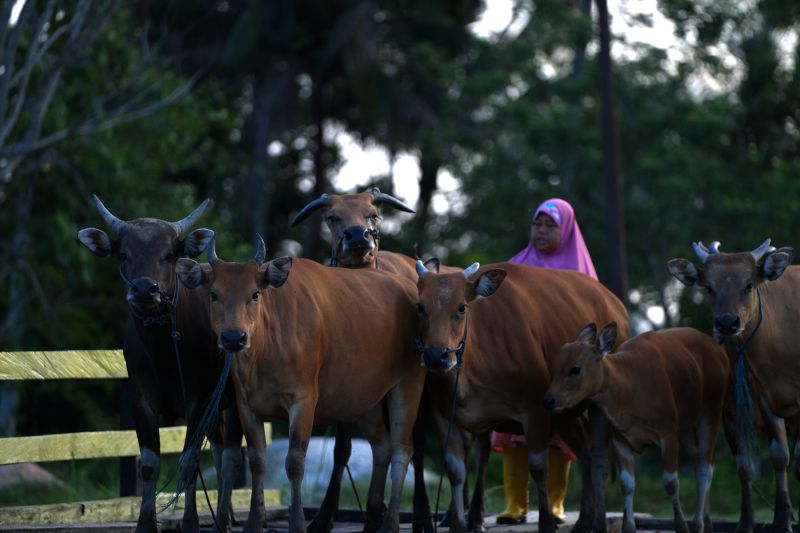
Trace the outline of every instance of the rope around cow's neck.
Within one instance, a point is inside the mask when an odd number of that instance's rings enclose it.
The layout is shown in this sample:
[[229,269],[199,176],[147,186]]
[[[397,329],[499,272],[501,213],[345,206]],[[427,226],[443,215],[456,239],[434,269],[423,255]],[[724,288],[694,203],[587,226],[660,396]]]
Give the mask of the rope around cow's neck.
[[743,343],[736,342],[732,337],[729,341],[737,352],[738,356],[735,371],[736,417],[737,435],[745,438],[740,438],[740,446],[746,446],[748,452],[752,452],[753,428],[753,411],[752,398],[747,381],[745,368],[746,360],[746,348],[759,330],[763,320],[763,310],[761,292],[757,288],[758,312],[758,319],[754,329]]

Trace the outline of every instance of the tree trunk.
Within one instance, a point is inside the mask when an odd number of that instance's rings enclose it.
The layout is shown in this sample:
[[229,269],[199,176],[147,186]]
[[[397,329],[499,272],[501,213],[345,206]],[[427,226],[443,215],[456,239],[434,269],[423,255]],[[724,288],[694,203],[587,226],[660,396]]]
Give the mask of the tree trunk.
[[441,163],[438,157],[431,155],[431,150],[423,150],[420,159],[420,166],[421,172],[420,181],[420,189],[416,219],[414,225],[417,238],[417,252],[421,258],[427,246],[425,229],[430,217],[430,205],[432,200],[432,196],[435,192],[437,187],[437,178]]
[[606,212],[607,227],[609,288],[625,303],[627,303],[627,272],[625,258],[625,232],[622,213],[623,208],[618,158],[617,133],[613,96],[613,86],[610,50],[610,31],[607,0],[596,0],[599,15],[601,76],[600,76],[602,107],[601,131],[603,143],[605,186],[607,206]]
[[[327,169],[323,160],[324,148],[324,105],[323,84],[315,79],[312,97],[312,121],[316,125],[314,155],[314,173],[315,181],[311,198],[316,199],[328,190]],[[320,214],[318,210],[310,218],[306,225],[303,252],[304,257],[320,260],[323,256],[320,248]]]

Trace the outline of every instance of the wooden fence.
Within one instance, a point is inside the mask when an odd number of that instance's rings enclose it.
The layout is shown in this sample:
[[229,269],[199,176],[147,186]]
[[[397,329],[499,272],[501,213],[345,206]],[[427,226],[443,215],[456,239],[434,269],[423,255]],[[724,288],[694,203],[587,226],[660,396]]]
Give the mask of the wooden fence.
[[[131,458],[138,456],[138,446],[134,430],[86,432],[0,439],[0,465],[23,463],[90,459],[116,457]],[[126,379],[127,375],[122,350],[94,350],[90,351],[0,352],[0,380],[104,379]],[[0,507],[0,526],[11,525],[70,524],[102,523],[137,520],[141,497],[129,496],[107,500],[58,504],[9,507]],[[160,428],[161,454],[181,453],[185,437],[186,426]],[[249,507],[249,489],[234,490],[234,507]],[[273,490],[265,490],[265,504],[279,505],[279,494]],[[198,492],[197,499],[199,512],[205,505],[205,496]],[[162,494],[157,503],[162,506],[172,494]],[[265,423],[267,443],[271,441],[271,426]],[[212,504],[216,506],[216,491],[208,491]],[[183,498],[175,506],[175,513],[182,510]]]

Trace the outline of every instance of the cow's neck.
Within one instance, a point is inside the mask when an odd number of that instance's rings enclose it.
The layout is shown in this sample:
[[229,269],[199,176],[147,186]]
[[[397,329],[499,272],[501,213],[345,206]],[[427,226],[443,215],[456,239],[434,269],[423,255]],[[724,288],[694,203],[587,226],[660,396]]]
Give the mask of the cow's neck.
[[598,369],[602,374],[597,389],[591,392],[588,398],[601,408],[611,422],[613,426],[622,431],[626,431],[628,424],[630,411],[631,399],[636,397],[635,392],[635,384],[630,381],[630,359],[625,360],[618,354],[607,356],[598,363]]

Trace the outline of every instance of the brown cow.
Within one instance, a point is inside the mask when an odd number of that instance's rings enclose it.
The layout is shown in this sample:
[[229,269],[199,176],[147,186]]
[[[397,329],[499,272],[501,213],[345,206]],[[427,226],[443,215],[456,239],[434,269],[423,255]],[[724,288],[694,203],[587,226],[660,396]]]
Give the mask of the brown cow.
[[592,323],[581,330],[575,342],[564,344],[553,365],[553,381],[545,397],[545,407],[555,412],[570,408],[588,399],[603,410],[613,426],[612,440],[621,471],[620,478],[624,504],[623,533],[634,532],[633,496],[635,484],[635,454],[640,454],[647,444],[661,445],[663,462],[662,482],[672,501],[677,533],[688,533],[687,524],[680,507],[678,472],[678,442],[689,450],[695,464],[697,496],[693,533],[702,533],[704,526],[711,528],[708,499],[713,471],[713,452],[722,417],[722,409],[728,386],[729,367],[726,354],[713,338],[691,328],[678,328],[641,334],[623,343],[614,354],[608,355],[616,341],[617,325],[612,323],[603,328],[598,337],[596,324]]
[[[101,229],[85,228],[78,233],[78,240],[98,257],[114,257],[120,259],[120,273],[126,286],[129,315],[123,349],[127,369],[132,385],[133,418],[140,450],[139,473],[144,484],[136,532],[153,532],[157,531],[155,501],[155,494],[160,465],[159,418],[163,417],[168,425],[184,415],[187,420],[187,441],[194,434],[204,408],[220,376],[223,360],[218,354],[208,318],[207,294],[197,291],[190,291],[176,282],[175,265],[180,256],[196,257],[201,254],[212,240],[215,232],[201,228],[183,237],[208,205],[208,199],[184,219],[175,223],[151,218],[142,218],[124,221],[114,216],[95,195],[95,206],[116,237],[112,239]],[[233,415],[226,417],[225,451],[221,451],[223,442],[215,432],[209,435],[218,465],[223,455],[220,524],[226,524],[227,502],[241,457],[240,449],[241,437],[234,401],[229,400]],[[194,485],[197,471],[197,458],[193,456],[180,476],[187,483],[183,527],[183,531],[199,531]],[[182,335],[179,343],[180,363],[175,352],[172,336],[171,305],[175,306],[176,330]],[[181,382],[185,382],[186,390],[182,391]]]
[[719,243],[714,241],[707,250],[700,242],[692,245],[703,265],[699,268],[686,259],[674,259],[668,262],[670,273],[687,286],[704,288],[708,293],[714,320],[714,333],[724,343],[736,380],[736,429],[726,428],[726,435],[735,455],[742,489],[739,532],[752,532],[754,519],[751,498],[753,467],[751,446],[753,419],[753,399],[764,420],[764,426],[771,438],[772,461],[776,476],[776,494],[772,527],[774,531],[790,532],[791,511],[786,472],[789,462],[789,454],[785,418],[796,418],[800,411],[800,360],[797,356],[798,335],[796,306],[800,298],[800,267],[789,265],[795,256],[792,248],[773,249],[768,239],[755,250],[741,253],[723,253],[719,251]]
[[[594,279],[576,272],[535,268],[509,263],[500,263],[479,268],[477,263],[459,273],[438,273],[417,261],[421,347],[425,366],[432,371],[461,370],[447,373],[449,395],[457,394],[455,425],[480,435],[501,424],[520,427],[527,438],[530,471],[536,482],[540,518],[539,531],[554,532],[554,522],[546,489],[547,455],[552,429],[556,428],[582,460],[583,493],[578,531],[592,528],[592,476],[589,470],[589,452],[585,435],[580,435],[574,415],[553,417],[543,408],[543,397],[550,383],[549,363],[563,344],[573,339],[575,332],[590,321],[618,322],[624,337],[628,322],[625,307],[614,295]],[[462,498],[458,498],[464,478],[463,448],[459,432],[453,432],[447,448],[447,466],[457,510],[450,531],[463,532],[466,528]],[[436,415],[441,427],[450,416],[451,405],[438,405]]]
[[[373,478],[368,497],[366,531],[375,530],[382,511],[385,479],[390,458],[392,483],[390,503],[380,530],[397,532],[401,490],[411,452],[411,432],[426,375],[416,359],[413,342],[418,327],[414,307],[416,296],[413,283],[394,275],[371,270],[352,271],[328,268],[312,261],[283,257],[264,263],[263,240],[253,261],[233,264],[219,260],[212,250],[209,254],[209,267],[184,258],[178,265],[180,280],[191,287],[206,287],[211,297],[211,321],[222,349],[235,353],[233,375],[242,424],[246,435],[253,479],[253,496],[246,531],[261,531],[265,511],[263,505],[264,447],[263,420],[289,418],[289,450],[285,468],[291,484],[290,531],[305,532],[300,488],[305,455],[313,424],[350,423],[363,419],[374,454]],[[389,420],[388,443],[382,417],[381,400],[386,396]]]
[[[398,274],[416,283],[415,260],[407,255],[379,250],[379,225],[383,206],[392,207],[401,211],[413,213],[413,209],[399,200],[373,187],[367,192],[358,194],[332,195],[325,194],[309,203],[300,210],[291,222],[293,226],[307,219],[316,211],[320,211],[332,236],[330,265],[352,269],[377,269]],[[348,426],[337,426],[332,475],[322,505],[309,526],[309,531],[316,533],[325,533],[331,530],[340,492],[343,471],[350,456],[350,431]],[[413,531],[430,533],[434,530],[424,479],[425,421],[419,419],[414,431],[414,452],[413,457],[415,478]],[[476,495],[482,496],[481,488],[476,486]],[[429,375],[428,380],[436,378]],[[482,501],[477,505],[482,508]]]

